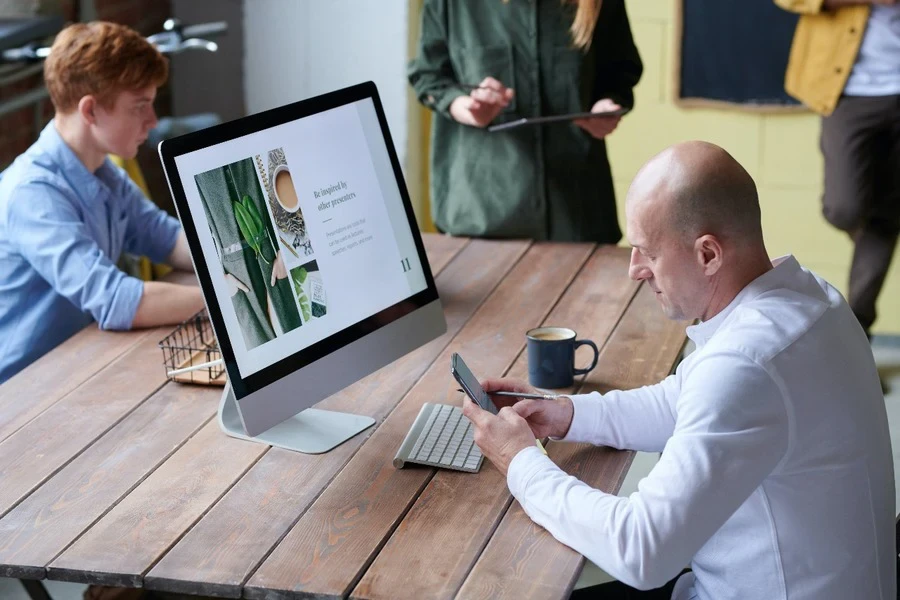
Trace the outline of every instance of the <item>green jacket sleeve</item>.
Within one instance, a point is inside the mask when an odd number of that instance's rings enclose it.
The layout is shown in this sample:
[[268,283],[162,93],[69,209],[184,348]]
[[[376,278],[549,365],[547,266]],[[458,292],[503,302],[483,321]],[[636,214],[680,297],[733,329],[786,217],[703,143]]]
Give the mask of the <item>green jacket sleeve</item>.
[[414,90],[418,100],[424,105],[450,119],[449,107],[455,98],[465,94],[464,90],[453,86],[458,83],[451,64],[448,45],[446,0],[426,0],[422,10],[421,30],[416,57],[409,62],[407,73],[408,79]]
[[605,0],[602,4],[592,43],[591,52],[595,53],[596,61],[596,70],[592,102],[609,97],[623,107],[633,108],[634,102],[633,88],[639,81],[644,69],[632,35],[624,0]]

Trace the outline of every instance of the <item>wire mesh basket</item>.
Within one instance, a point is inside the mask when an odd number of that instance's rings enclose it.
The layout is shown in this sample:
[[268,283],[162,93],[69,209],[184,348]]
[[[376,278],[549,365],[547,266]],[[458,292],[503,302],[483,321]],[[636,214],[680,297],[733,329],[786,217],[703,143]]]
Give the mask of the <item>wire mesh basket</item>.
[[[207,312],[203,310],[181,324],[158,344],[163,353],[163,364],[167,373],[172,370],[181,369],[221,359],[221,354]],[[226,375],[223,364],[217,364],[167,377],[174,381],[207,385],[225,385]]]

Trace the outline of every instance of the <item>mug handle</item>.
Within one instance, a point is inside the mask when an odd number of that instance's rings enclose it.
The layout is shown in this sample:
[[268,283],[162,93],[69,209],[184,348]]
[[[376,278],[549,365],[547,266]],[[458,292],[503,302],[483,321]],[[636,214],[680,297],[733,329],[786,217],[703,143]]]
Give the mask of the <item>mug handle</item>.
[[572,371],[574,375],[581,375],[586,374],[596,367],[599,356],[599,350],[593,341],[589,340],[576,340],[574,346],[575,350],[582,345],[588,345],[594,350],[594,356],[589,368],[581,369],[576,368]]

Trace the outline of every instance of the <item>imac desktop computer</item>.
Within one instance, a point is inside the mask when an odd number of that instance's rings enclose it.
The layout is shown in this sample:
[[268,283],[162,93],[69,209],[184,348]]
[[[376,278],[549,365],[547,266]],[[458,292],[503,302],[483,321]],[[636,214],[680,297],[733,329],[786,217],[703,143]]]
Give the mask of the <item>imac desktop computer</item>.
[[189,244],[191,255],[228,376],[219,411],[220,425],[227,434],[308,453],[325,452],[375,423],[367,416],[312,409],[312,405],[446,332],[446,322],[376,87],[368,82],[161,142],[159,151],[171,192]]

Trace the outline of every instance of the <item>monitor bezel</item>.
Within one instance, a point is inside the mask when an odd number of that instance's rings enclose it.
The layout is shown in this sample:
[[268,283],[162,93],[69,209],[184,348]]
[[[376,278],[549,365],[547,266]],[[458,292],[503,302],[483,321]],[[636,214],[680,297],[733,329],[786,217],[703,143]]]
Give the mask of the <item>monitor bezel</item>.
[[[218,341],[230,383],[238,400],[252,394],[431,303],[439,298],[409,195],[375,82],[369,81],[217,125],[160,142],[159,152],[177,211],[183,227],[211,322]],[[426,282],[425,289],[245,377],[241,375],[219,302],[215,292],[176,162],[177,157],[319,113],[367,99],[372,100],[383,138]]]

